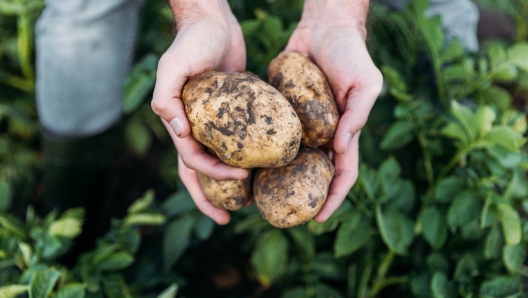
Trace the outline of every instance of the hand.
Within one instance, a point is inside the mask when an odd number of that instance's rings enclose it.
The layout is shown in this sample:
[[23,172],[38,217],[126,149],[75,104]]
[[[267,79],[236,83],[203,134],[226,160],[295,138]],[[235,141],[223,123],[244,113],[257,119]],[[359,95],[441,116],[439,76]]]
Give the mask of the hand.
[[[322,4],[307,0],[301,21],[289,40],[286,50],[294,51],[307,54],[323,71],[326,75],[333,92],[341,116],[334,139],[327,147],[333,152],[333,157],[336,173],[329,190],[327,201],[314,219],[319,222],[325,222],[341,204],[357,179],[358,173],[358,143],[361,128],[365,125],[372,107],[381,90],[383,79],[381,73],[374,64],[366,48],[364,22],[361,18],[353,17],[355,13],[362,16],[363,12],[357,12],[357,6],[347,14],[345,18],[339,16],[344,12],[339,11],[339,1],[327,1],[332,3]],[[338,5],[333,8],[325,7],[330,5]],[[343,11],[347,10],[344,4]]]
[[178,33],[173,43],[161,58],[158,65],[157,78],[152,103],[152,108],[155,113],[160,116],[173,141],[179,156],[179,173],[182,180],[200,210],[219,224],[227,224],[230,219],[229,213],[214,206],[207,201],[199,185],[196,170],[217,180],[240,179],[247,178],[248,170],[235,168],[222,163],[219,159],[206,153],[203,146],[190,135],[190,125],[187,119],[181,97],[183,87],[187,80],[202,73],[208,68],[220,71],[241,71],[245,69],[246,58],[245,47],[241,29],[225,0],[212,1],[208,0],[186,1],[171,1],[178,26]]

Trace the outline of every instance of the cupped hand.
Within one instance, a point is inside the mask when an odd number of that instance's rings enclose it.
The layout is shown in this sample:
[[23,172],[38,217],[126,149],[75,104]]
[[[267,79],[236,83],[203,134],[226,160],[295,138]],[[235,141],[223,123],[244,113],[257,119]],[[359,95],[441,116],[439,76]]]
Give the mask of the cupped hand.
[[206,153],[203,146],[190,135],[191,130],[181,98],[182,89],[187,80],[202,73],[208,68],[220,71],[241,71],[245,69],[246,57],[245,46],[241,29],[226,1],[211,1],[208,10],[201,10],[189,17],[176,18],[178,26],[178,33],[173,43],[161,58],[158,64],[157,76],[152,103],[152,108],[155,113],[160,116],[172,139],[179,155],[179,172],[181,179],[189,191],[198,208],[206,215],[210,217],[219,224],[227,224],[230,219],[229,213],[214,206],[207,201],[199,185],[197,171],[218,180],[237,179],[247,178],[248,171],[226,165],[217,158]]
[[358,143],[361,128],[365,125],[372,107],[381,90],[383,79],[381,73],[374,64],[367,50],[364,30],[351,20],[345,19],[303,19],[293,33],[286,48],[288,50],[307,54],[323,71],[326,75],[333,92],[341,116],[334,139],[327,146],[332,152],[336,173],[329,190],[327,201],[314,219],[319,222],[324,222],[338,209],[357,179],[358,175]]

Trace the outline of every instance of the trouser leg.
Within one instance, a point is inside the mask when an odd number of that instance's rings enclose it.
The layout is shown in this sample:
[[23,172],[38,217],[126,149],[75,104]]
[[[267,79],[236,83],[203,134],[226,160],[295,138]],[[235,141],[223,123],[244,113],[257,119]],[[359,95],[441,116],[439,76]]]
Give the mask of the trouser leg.
[[119,144],[121,128],[123,84],[131,63],[140,13],[141,1],[135,0],[46,0],[46,7],[36,25],[37,108],[43,133],[44,169],[44,200],[48,210],[52,208],[66,209],[77,206],[85,207],[87,211],[86,232],[78,241],[81,248],[93,243],[93,238],[108,225],[108,218],[101,218],[101,200],[109,199],[106,193],[111,164]]
[[[456,38],[463,44],[465,48],[471,51],[478,51],[477,27],[479,16],[479,12],[476,4],[469,0],[430,0],[430,6],[425,13],[429,17],[437,15],[441,15],[441,22],[447,39],[450,40]],[[393,9],[401,10],[409,0],[380,0],[381,3]]]

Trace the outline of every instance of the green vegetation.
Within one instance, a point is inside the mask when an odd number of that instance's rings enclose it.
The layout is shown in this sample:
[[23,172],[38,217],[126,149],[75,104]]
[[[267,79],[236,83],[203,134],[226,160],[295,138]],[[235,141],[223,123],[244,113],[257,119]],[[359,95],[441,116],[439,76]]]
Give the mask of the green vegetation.
[[[264,220],[254,205],[232,214],[232,223],[220,228],[198,211],[177,177],[174,149],[159,120],[151,111],[149,100],[154,83],[157,60],[172,40],[172,16],[163,0],[150,0],[144,11],[135,65],[125,85],[126,147],[123,151],[155,169],[161,184],[139,189],[144,195],[130,206],[125,217],[115,220],[93,250],[84,253],[71,266],[62,262],[81,230],[84,214],[83,209],[72,209],[60,214],[37,215],[32,206],[38,204],[41,162],[38,126],[34,103],[33,37],[32,26],[43,6],[42,0],[0,0],[0,298],[28,293],[33,297],[176,297],[176,292],[187,297],[493,297],[528,297],[528,267],[525,263],[528,244],[528,156],[525,144],[528,85],[527,0],[481,1],[483,5],[503,10],[512,15],[516,25],[515,42],[502,40],[485,41],[479,53],[468,53],[457,40],[447,41],[442,32],[439,18],[424,18],[427,1],[414,1],[400,13],[375,5],[372,10],[369,47],[376,64],[384,73],[384,88],[361,135],[361,163],[358,181],[339,210],[325,224],[312,223],[284,230],[275,229]],[[242,25],[248,52],[248,70],[265,77],[267,64],[284,48],[301,12],[302,1],[250,1],[232,0],[231,4]],[[151,187],[158,193],[174,193],[155,197]]]

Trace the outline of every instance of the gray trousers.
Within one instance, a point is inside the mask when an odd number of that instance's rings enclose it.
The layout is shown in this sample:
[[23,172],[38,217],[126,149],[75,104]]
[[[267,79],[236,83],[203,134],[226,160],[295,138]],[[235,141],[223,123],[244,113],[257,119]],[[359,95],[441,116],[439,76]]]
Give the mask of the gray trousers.
[[[36,93],[37,107],[42,128],[45,132],[58,138],[80,138],[93,135],[103,131],[119,121],[122,116],[122,104],[123,84],[130,66],[134,48],[142,0],[45,0],[46,6],[36,26],[36,50],[37,80]],[[478,19],[478,10],[470,0],[432,0],[428,15],[441,14],[442,24],[449,38],[456,37],[470,50],[477,50],[476,27]],[[388,5],[400,9],[407,0],[382,0]]]
[[78,138],[93,135],[105,130],[119,121],[123,113],[122,103],[123,85],[132,60],[142,0],[46,0],[46,6],[36,25],[36,68],[37,74],[36,99],[40,122],[44,132],[60,138]]

